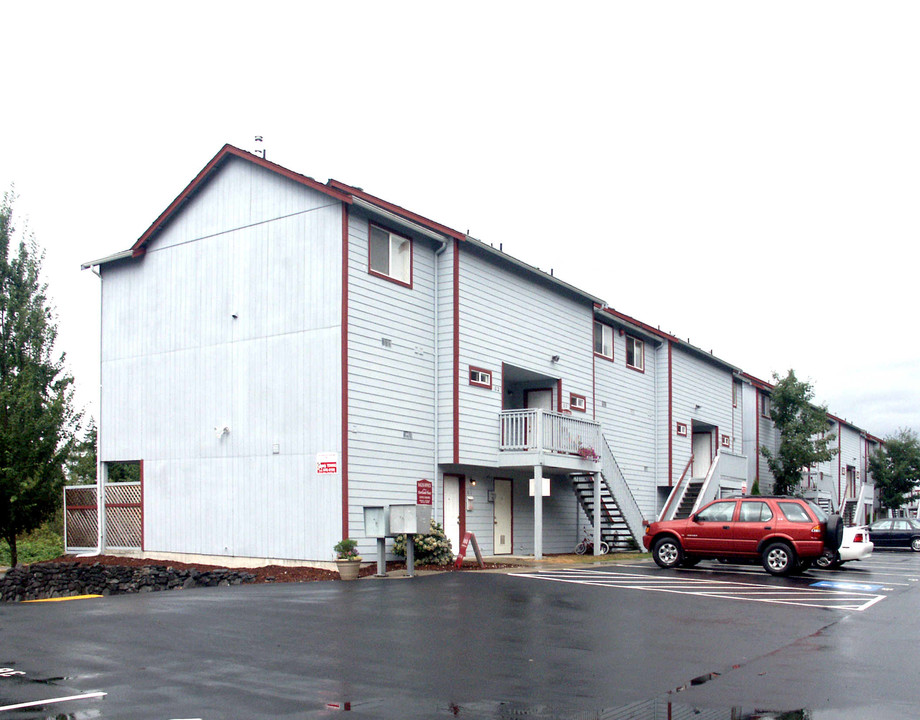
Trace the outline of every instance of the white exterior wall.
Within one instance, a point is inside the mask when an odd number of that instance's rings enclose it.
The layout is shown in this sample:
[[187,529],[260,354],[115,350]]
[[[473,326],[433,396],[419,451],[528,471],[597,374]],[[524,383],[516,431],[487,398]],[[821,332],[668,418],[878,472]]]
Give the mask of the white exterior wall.
[[731,434],[733,416],[732,397],[732,371],[700,358],[695,354],[676,346],[672,350],[672,391],[673,423],[687,423],[688,436],[678,436],[674,432],[673,443],[673,483],[677,483],[692,454],[692,428],[693,422],[710,424],[718,428],[712,451],[713,459],[720,448],[721,434]]
[[[150,551],[302,559],[329,559],[340,528],[340,477],[315,474],[315,453],[340,450],[340,299],[341,209],[330,198],[244,161],[231,158],[165,229],[142,258],[102,266],[102,394],[99,449],[101,461],[144,460],[145,550]],[[214,429],[226,425],[231,431],[218,439]]]
[[[657,465],[660,454],[658,404],[656,400],[661,389],[659,365],[663,360],[666,374],[667,355],[658,350],[659,343],[637,335],[632,336],[645,341],[645,371],[641,372],[626,366],[626,341],[627,333],[621,335],[615,326],[613,332],[614,356],[612,360],[594,355],[595,399],[596,420],[602,423],[603,432],[622,472],[644,517],[651,518],[657,515]],[[663,390],[667,402],[667,383],[665,375]],[[667,445],[664,449],[665,467],[667,462]],[[667,425],[666,405],[663,423]]]
[[847,495],[847,480],[846,471],[848,465],[855,468],[857,475],[856,485],[857,491],[864,478],[862,455],[862,439],[858,430],[846,424],[840,424],[839,465],[841,497],[845,499]]
[[[358,539],[364,535],[363,506],[416,503],[416,482],[423,479],[434,482],[434,503],[440,503],[441,489],[434,475],[434,392],[435,388],[434,337],[435,320],[434,283],[435,243],[425,238],[412,237],[412,288],[368,273],[368,217],[354,210],[349,215],[348,418],[349,535]],[[361,552],[371,553],[373,541],[367,541]],[[392,230],[410,238],[412,234],[395,226]],[[385,222],[374,223],[388,228]]]
[[[460,337],[459,358],[460,464],[497,466],[499,441],[499,414],[502,409],[502,364],[506,363],[562,380],[563,407],[568,408],[569,392],[584,395],[592,405],[593,306],[586,301],[577,302],[557,291],[553,291],[516,272],[505,269],[460,247]],[[468,376],[470,365],[492,371],[493,385],[492,390],[470,385]],[[560,355],[559,363],[550,362],[553,355]],[[590,409],[585,415],[590,419]]]

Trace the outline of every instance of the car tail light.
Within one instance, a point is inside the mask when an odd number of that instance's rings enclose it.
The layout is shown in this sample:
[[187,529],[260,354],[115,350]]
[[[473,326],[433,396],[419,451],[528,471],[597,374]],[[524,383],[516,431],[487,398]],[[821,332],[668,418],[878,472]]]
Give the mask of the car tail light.
[[824,532],[820,524],[812,527],[811,530],[811,534],[819,537],[823,536]]
[[862,533],[856,533],[854,537],[854,542],[859,543],[860,543],[864,542],[863,535]]

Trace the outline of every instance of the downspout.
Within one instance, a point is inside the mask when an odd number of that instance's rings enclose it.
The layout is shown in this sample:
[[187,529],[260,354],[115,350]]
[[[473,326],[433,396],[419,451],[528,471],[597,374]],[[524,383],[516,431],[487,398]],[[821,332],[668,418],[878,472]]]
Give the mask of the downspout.
[[[439,333],[439,259],[447,247],[447,240],[443,240],[435,253],[434,268],[434,364],[434,436],[433,481],[433,500],[432,517],[437,519],[437,502],[441,485],[438,478],[439,462],[439,432],[440,428],[439,397],[439,356],[440,350]],[[460,503],[463,507],[463,499]]]
[[[96,469],[97,476],[96,483],[97,523],[97,546],[94,551],[82,554],[79,557],[97,556],[103,554],[105,541],[104,534],[105,513],[104,500],[104,483],[103,476],[104,466],[101,460],[102,453],[100,453],[102,433],[97,431],[97,443],[96,452],[97,456]],[[99,419],[98,427],[102,428],[102,388],[101,369],[102,347],[102,277],[101,272],[95,264],[88,269],[100,279],[100,320],[99,324],[100,330],[99,348],[100,352]]]
[[668,344],[668,431],[667,435],[668,439],[668,469],[669,473],[668,478],[668,486],[673,487],[673,392],[672,369],[672,343],[669,339]]

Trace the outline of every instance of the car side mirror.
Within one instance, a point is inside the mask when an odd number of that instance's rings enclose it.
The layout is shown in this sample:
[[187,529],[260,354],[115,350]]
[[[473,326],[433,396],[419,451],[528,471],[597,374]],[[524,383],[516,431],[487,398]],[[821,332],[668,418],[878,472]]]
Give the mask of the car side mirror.
[[697,523],[701,522],[696,514],[695,514],[690,518],[693,523]]

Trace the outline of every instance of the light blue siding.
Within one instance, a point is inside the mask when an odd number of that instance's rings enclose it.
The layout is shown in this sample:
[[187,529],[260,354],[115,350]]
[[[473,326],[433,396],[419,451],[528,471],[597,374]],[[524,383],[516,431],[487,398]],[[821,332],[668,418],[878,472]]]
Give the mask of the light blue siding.
[[[340,476],[316,475],[316,452],[341,452],[340,307],[341,208],[325,196],[240,160],[231,159],[155,240],[144,257],[103,267],[101,454],[102,461],[144,460],[145,550],[259,557],[328,559],[340,527]],[[217,438],[216,429],[227,426],[230,432]]]

